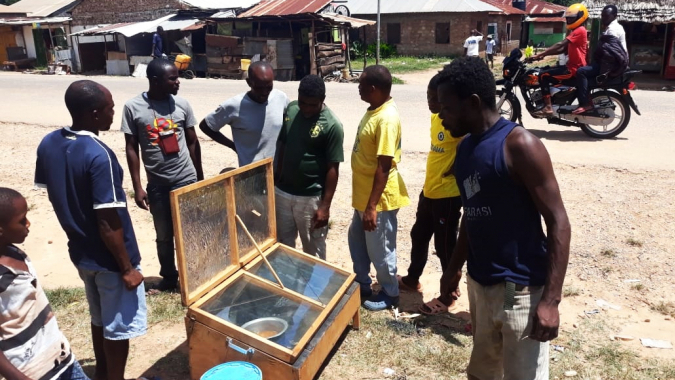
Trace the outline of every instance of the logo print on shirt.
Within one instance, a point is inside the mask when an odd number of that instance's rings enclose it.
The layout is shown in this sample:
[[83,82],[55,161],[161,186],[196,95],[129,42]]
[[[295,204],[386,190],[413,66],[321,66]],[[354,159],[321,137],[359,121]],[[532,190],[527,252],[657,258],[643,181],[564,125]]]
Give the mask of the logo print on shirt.
[[438,140],[440,141],[444,141],[444,134],[443,132],[439,132],[437,136]]
[[178,124],[174,123],[172,119],[159,118],[155,118],[153,124],[155,125],[147,125],[146,128],[151,145],[156,146],[158,145],[159,133],[170,130],[178,128]]
[[480,178],[481,179],[480,175],[477,171],[472,175],[471,175],[464,180],[463,184],[466,194],[467,199],[471,198],[475,195],[481,190],[479,182]]
[[323,128],[318,124],[316,124],[310,131],[310,136],[311,138],[315,138],[318,137]]

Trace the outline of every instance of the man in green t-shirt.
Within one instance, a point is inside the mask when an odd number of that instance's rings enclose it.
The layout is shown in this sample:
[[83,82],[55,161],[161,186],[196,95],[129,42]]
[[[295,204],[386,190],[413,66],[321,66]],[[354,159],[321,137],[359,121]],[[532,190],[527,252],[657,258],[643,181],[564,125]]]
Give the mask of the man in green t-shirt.
[[295,247],[296,237],[300,236],[304,252],[326,260],[326,241],[331,204],[338,180],[339,163],[344,161],[343,144],[343,126],[333,112],[324,104],[325,96],[325,85],[322,79],[315,75],[308,75],[300,82],[297,101],[291,102],[286,108],[283,125],[279,135],[276,157],[275,186],[277,234],[280,243]]

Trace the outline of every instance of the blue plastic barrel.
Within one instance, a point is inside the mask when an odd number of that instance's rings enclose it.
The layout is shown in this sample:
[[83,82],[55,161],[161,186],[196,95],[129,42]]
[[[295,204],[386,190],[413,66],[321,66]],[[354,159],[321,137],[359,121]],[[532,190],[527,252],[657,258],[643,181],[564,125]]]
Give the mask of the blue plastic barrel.
[[202,375],[201,380],[263,380],[262,371],[255,365],[247,362],[239,361],[235,361],[218,365],[212,368]]

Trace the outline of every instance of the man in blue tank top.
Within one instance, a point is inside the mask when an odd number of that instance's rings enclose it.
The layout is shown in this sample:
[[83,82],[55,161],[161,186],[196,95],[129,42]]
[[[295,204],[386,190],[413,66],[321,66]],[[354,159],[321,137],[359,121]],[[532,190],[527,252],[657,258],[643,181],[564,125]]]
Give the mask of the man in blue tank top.
[[[530,380],[548,379],[549,341],[557,337],[559,324],[559,304],[569,256],[570,226],[548,152],[540,140],[520,126],[502,118],[497,110],[494,78],[487,65],[478,58],[463,57],[454,61],[443,69],[439,83],[438,94],[442,109],[440,113],[444,126],[454,137],[467,135],[458,147],[454,172],[460,191],[464,212],[456,247],[442,281],[443,289],[455,289],[459,282],[463,265],[467,261],[468,287],[474,346],[467,371],[469,380],[507,379]],[[542,230],[541,217],[547,226],[547,234]]]

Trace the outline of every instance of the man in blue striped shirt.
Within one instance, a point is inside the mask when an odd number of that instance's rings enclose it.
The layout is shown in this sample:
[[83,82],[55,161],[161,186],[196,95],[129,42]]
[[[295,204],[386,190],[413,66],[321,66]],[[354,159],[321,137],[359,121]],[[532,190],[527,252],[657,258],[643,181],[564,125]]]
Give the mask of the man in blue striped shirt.
[[146,333],[146,309],[143,277],[140,271],[140,255],[130,217],[127,209],[125,193],[122,186],[123,171],[113,151],[99,139],[99,131],[109,130],[114,116],[114,103],[108,90],[96,82],[84,80],[72,83],[66,91],[65,102],[73,120],[72,126],[52,132],[43,139],[37,151],[35,182],[38,187],[45,187],[58,219],[67,236],[70,257],[84,283],[90,310],[93,342],[96,359],[96,379],[123,380],[129,347],[129,339]]

